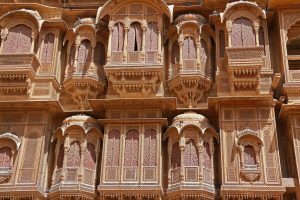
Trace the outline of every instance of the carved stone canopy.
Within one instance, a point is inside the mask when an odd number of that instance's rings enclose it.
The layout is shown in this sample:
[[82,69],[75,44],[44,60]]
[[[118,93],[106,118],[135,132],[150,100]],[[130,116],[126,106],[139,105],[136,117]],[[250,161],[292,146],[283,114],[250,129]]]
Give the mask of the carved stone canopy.
[[21,144],[20,138],[14,134],[9,132],[7,132],[0,135],[0,142],[2,138],[3,139],[7,139],[10,140],[14,142],[16,146],[16,150],[18,150]]
[[207,22],[207,20],[202,15],[196,14],[184,14],[179,16],[175,19],[174,23],[177,24],[182,23],[188,21],[195,21],[199,24],[206,24]]
[[175,117],[173,122],[166,132],[164,139],[166,139],[166,136],[167,138],[169,133],[170,133],[175,129],[178,134],[182,133],[183,130],[187,127],[194,127],[199,130],[202,134],[205,134],[207,130],[212,136],[218,140],[219,136],[218,136],[216,131],[214,130],[210,124],[208,119],[204,116],[200,114],[195,113],[190,111],[183,114],[181,114]]
[[101,137],[102,137],[102,134],[99,128],[99,124],[97,120],[89,116],[81,114],[77,115],[75,115],[67,118],[63,121],[63,125],[56,130],[54,135],[57,136],[57,134],[61,134],[63,136],[70,130],[73,128],[78,128],[83,130],[84,134],[87,134],[93,130]]

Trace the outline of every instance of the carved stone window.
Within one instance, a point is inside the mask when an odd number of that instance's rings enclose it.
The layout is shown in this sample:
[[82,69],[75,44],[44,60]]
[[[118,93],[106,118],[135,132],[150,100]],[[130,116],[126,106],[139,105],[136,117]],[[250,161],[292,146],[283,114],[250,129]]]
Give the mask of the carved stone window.
[[203,165],[205,168],[209,168],[210,170],[211,166],[211,155],[209,143],[205,142],[203,144],[204,151],[203,149]]
[[97,64],[101,65],[105,65],[106,61],[106,58],[105,47],[101,42],[97,42],[94,54],[94,62]]
[[78,51],[78,73],[86,73],[87,70],[90,65],[91,59],[91,42],[88,40],[83,40],[80,45]]
[[45,64],[51,64],[52,62],[54,46],[55,37],[54,34],[50,33],[48,33],[45,37],[43,46],[41,62]]
[[107,166],[119,166],[119,162],[120,144],[120,133],[118,130],[114,129],[115,130],[111,130],[108,134],[108,138],[107,153]]
[[232,46],[235,47],[244,47],[255,46],[255,33],[253,28],[252,21],[246,18],[242,17],[235,20],[232,25],[232,31],[231,35],[232,41]]
[[156,131],[153,129],[150,129],[146,130],[144,138],[144,166],[156,166],[157,141]]
[[3,44],[3,53],[6,54],[26,54],[31,52],[31,38],[32,30],[28,27],[26,25],[20,24],[10,29],[8,33],[7,37]]
[[129,130],[126,134],[125,143],[125,150],[124,152],[125,156],[124,161],[124,165],[128,167],[134,167],[138,166],[139,145],[139,134],[137,130],[131,129],[133,130]]
[[177,41],[175,41],[172,47],[171,60],[172,64],[176,64],[179,63],[179,62],[180,58],[179,60],[180,52],[179,45]]
[[220,30],[219,35],[219,49],[220,57],[223,58],[225,53],[225,35],[224,30]]
[[183,59],[188,60],[192,60],[196,59],[196,47],[194,39],[191,37],[187,37],[184,39],[183,46]]
[[146,32],[146,39],[145,43],[146,51],[157,51],[158,47],[157,44],[158,46],[158,31],[157,24],[155,22],[152,22],[148,23],[148,28]]
[[254,149],[253,146],[249,145],[248,145],[244,147],[244,155],[243,153],[244,159],[244,165],[247,169],[247,167],[252,167],[257,165],[256,160],[256,154]]
[[128,34],[128,52],[141,51],[142,45],[142,39],[143,35],[142,28],[140,23],[135,22],[130,25],[130,26]]
[[12,167],[12,161],[13,157],[12,153],[12,149],[6,146],[1,148],[0,149],[0,168],[8,168]]
[[96,166],[96,154],[94,145],[90,143],[88,143],[85,151],[84,160],[84,167],[88,169],[95,170]]
[[174,169],[179,168],[181,165],[181,153],[179,145],[179,142],[175,142],[177,143],[174,143],[172,148],[171,163],[171,168]]
[[199,166],[199,160],[198,149],[197,149],[195,141],[191,139],[191,140],[186,143],[184,152],[184,156],[185,166]]
[[71,143],[66,156],[67,160],[66,161],[66,167],[77,168],[80,166],[80,159],[81,161],[80,154],[80,145],[79,141],[75,141]]
[[114,52],[123,51],[124,43],[124,25],[122,23],[119,23],[115,24],[115,25],[113,29],[112,36],[112,52]]

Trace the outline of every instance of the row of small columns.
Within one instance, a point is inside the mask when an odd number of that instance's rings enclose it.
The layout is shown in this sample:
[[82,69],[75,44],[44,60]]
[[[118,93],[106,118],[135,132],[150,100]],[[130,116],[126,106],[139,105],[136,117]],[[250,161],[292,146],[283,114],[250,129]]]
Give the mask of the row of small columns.
[[[68,62],[66,69],[65,75],[65,79],[71,78],[69,76],[69,74],[72,74],[72,75],[77,72],[78,68],[78,58],[79,48],[82,41],[86,39],[86,38],[81,39],[79,35],[77,35],[75,41],[75,51],[74,66],[70,66],[69,60],[70,58],[71,48],[73,44],[69,44],[67,50],[67,64]],[[89,40],[91,43],[91,64],[88,71],[93,72],[95,68],[94,59],[94,53],[96,46],[96,42],[93,42],[93,40]],[[68,69],[69,71],[70,69],[72,73],[69,73]],[[69,68],[72,67],[72,69]]]
[[[127,62],[127,53],[128,39],[128,35],[129,27],[127,24],[124,28],[124,37],[123,56],[123,62]],[[144,62],[145,62],[145,55],[146,51],[145,48],[146,32],[148,28],[147,24],[145,21],[142,26],[143,34],[142,44],[141,57],[141,61]],[[112,38],[113,28],[114,28],[113,24],[110,24],[109,27],[109,34],[108,45],[107,58],[107,62],[110,63],[111,61],[111,57],[112,49],[111,51],[112,43]],[[161,26],[162,25],[158,24],[158,47],[157,51],[158,53],[158,62],[161,62],[161,54],[162,56],[161,47]]]
[[160,200],[162,199],[162,195],[156,194],[155,193],[149,194],[134,194],[136,195],[128,194],[117,194],[113,193],[115,194],[104,194],[100,195],[100,200],[108,200],[108,198],[117,198],[119,200],[125,200],[123,199],[128,198],[130,200],[142,200],[144,198],[148,198],[152,200]]
[[[183,68],[183,49],[184,35],[181,30],[179,37],[177,41],[179,45],[179,70],[181,71]],[[200,66],[200,53],[201,41],[198,39],[195,40],[196,48],[196,61],[197,67],[199,70]],[[171,64],[172,53],[173,49],[172,50],[173,44],[173,42],[169,42],[169,52],[168,52],[170,56],[169,57],[169,63]],[[210,44],[207,44],[208,49],[210,49]],[[171,67],[168,69],[170,70],[169,72],[171,75]],[[195,36],[198,38],[199,38],[199,35]],[[208,60],[209,59],[210,55],[208,55]]]
[[[57,142],[55,150],[55,169],[54,171],[55,173],[58,169],[57,168],[57,160],[61,145],[64,144],[64,157],[63,161],[62,172],[60,180],[60,182],[63,182],[65,180],[66,170],[66,164],[67,158],[66,160],[67,153],[70,147],[70,142],[71,140],[69,136],[67,135],[64,140],[61,139],[57,140]],[[80,165],[78,169],[78,183],[81,183],[82,179],[84,175],[84,169],[83,164],[84,156],[85,150],[86,152],[87,143],[86,139],[83,137],[82,137],[80,142],[79,140],[80,146],[80,156],[81,160],[80,161]],[[98,139],[97,142],[95,149],[96,153],[96,167],[99,156],[100,142]],[[54,172],[54,174],[54,175],[52,178],[52,185],[54,185],[54,179],[56,175]],[[94,179],[94,183],[96,181],[95,177]]]
[[[180,164],[181,164],[180,169],[180,182],[184,182],[185,180],[185,167],[186,167],[184,162],[185,154],[185,137],[181,137],[179,141],[180,153],[181,157]],[[198,181],[201,182],[202,182],[203,178],[203,173],[202,158],[204,150],[203,143],[201,142],[197,142],[196,144],[198,151],[199,160],[198,173]],[[168,163],[169,169],[168,176],[168,180],[169,186],[171,183],[171,173],[172,167],[171,161],[172,153],[172,149],[174,142],[169,143],[171,144],[173,144],[168,146],[168,152],[169,158]],[[210,141],[209,144],[211,156],[211,169],[215,168],[214,167],[214,161],[213,163],[214,157],[214,148]],[[214,173],[212,173],[212,180],[214,180]]]
[[[231,34],[232,36],[232,21],[228,21],[226,25],[227,29],[228,37],[228,47],[232,47]],[[255,38],[256,42],[256,46],[259,46],[259,31],[260,25],[259,27],[259,22],[254,21],[256,22],[254,22]],[[265,32],[266,28],[265,30],[266,27],[264,26],[263,28]]]

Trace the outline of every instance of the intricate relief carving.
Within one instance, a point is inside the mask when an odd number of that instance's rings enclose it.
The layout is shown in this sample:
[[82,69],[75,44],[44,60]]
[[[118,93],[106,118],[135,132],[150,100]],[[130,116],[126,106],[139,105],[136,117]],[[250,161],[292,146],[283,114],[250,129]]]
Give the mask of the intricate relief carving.
[[6,40],[4,40],[3,45],[3,53],[6,54],[25,54],[30,53],[31,49],[31,36],[32,32],[31,28],[30,28],[25,25],[21,24],[9,29],[9,31]]
[[157,165],[156,161],[157,153],[157,140],[156,131],[153,129],[150,129],[146,130],[144,138],[144,154],[143,159],[144,157],[144,161],[143,165],[146,166],[155,166]]
[[131,130],[126,133],[125,143],[125,147],[124,154],[125,152],[124,161],[124,165],[128,167],[136,167],[138,166],[139,148],[139,135],[138,131],[134,130]]
[[185,166],[199,166],[199,160],[198,149],[197,149],[195,141],[192,138],[191,140],[187,142],[185,146],[185,150],[184,150],[185,152],[184,156]]
[[169,80],[168,83],[169,86],[172,91],[175,92],[179,100],[184,106],[185,107],[194,108],[192,107],[197,107],[198,104],[201,100],[204,94],[204,93],[208,91],[210,87],[210,80],[202,77],[195,74],[191,75],[181,75],[177,76],[174,78]]

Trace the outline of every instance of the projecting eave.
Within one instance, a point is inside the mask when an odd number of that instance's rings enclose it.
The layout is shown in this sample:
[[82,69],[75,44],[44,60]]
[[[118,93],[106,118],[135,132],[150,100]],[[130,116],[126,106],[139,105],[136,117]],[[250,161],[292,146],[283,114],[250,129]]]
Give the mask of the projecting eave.
[[99,112],[99,111],[103,111],[108,108],[159,108],[165,110],[175,110],[177,107],[177,99],[174,97],[155,97],[153,98],[125,98],[105,99],[93,99],[89,100],[91,106],[93,110]]

